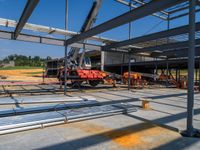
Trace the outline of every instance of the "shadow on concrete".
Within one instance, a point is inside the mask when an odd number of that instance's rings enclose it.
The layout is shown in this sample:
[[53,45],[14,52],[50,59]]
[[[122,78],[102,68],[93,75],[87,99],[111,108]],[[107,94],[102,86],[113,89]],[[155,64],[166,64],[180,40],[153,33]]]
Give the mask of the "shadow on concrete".
[[[108,131],[85,137],[72,140],[57,144],[41,148],[39,149],[41,150],[48,149],[60,149],[58,150],[70,149],[69,146],[73,148],[71,149],[78,149],[89,148],[96,145],[105,143],[105,142],[114,140],[121,137],[127,136],[131,134],[135,134],[138,132],[142,131],[155,127],[155,125],[153,124],[144,122],[139,124],[128,126],[121,128]],[[180,138],[160,146],[154,149],[167,149],[172,148],[178,150],[182,150],[180,149],[186,148],[191,146],[197,142],[199,142],[200,140],[195,139],[191,138],[180,137]],[[166,119],[169,118],[167,117],[162,118],[169,120],[167,121],[174,120],[175,119]],[[176,117],[182,117],[182,114],[180,114],[180,115]],[[140,120],[145,121],[144,119],[140,119]],[[138,119],[138,117],[134,117],[134,118]],[[139,145],[137,148],[139,149]],[[108,147],[107,147],[108,149],[110,148]],[[130,116],[133,117],[132,115]],[[189,142],[188,140],[189,138]]]
[[181,150],[189,148],[194,149],[199,149],[199,145],[197,146],[194,145],[195,143],[200,142],[200,139],[190,138],[181,138],[183,137],[179,138],[170,142],[167,143],[159,146],[153,149],[154,150],[174,150],[172,149],[177,150]]

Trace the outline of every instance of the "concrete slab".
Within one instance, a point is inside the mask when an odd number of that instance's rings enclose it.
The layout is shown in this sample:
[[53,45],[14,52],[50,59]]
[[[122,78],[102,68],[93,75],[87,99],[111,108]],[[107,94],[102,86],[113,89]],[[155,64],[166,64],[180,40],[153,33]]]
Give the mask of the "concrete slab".
[[[181,137],[179,133],[174,131],[175,130],[181,131],[186,129],[186,115],[187,95],[185,90],[173,89],[154,89],[132,90],[130,91],[117,89],[119,90],[104,90],[100,91],[83,93],[79,92],[71,92],[70,96],[81,96],[90,95],[95,97],[99,102],[106,103],[129,102],[137,106],[141,106],[141,102],[138,98],[145,97],[152,98],[150,103],[152,110],[145,110],[141,109],[137,112],[126,115],[122,115],[114,116],[98,119],[84,121],[71,124],[50,127],[39,130],[35,130],[0,136],[0,149],[67,149],[179,149],[200,149],[200,139],[188,138]],[[195,93],[195,106],[194,127],[200,129],[200,93]],[[159,126],[157,125],[164,125],[164,127]]]
[[[27,131],[8,135],[0,136],[0,149],[8,150],[14,148],[15,150],[32,149],[95,149],[151,149],[163,147],[167,146],[168,147],[176,146],[177,149],[179,145],[181,147],[187,139],[182,137],[176,132],[151,124],[136,119],[121,115],[115,116],[75,123],[47,128],[36,130]],[[189,139],[188,145],[184,146],[188,148],[194,143],[196,143],[195,147],[198,148],[200,145],[199,140],[193,139]],[[177,143],[173,141],[180,141]]]

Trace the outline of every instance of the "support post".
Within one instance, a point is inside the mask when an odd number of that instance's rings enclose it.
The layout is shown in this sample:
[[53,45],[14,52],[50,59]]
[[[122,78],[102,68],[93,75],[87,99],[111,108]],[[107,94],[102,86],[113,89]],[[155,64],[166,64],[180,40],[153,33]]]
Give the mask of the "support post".
[[[67,95],[67,61],[68,47],[65,42],[65,56],[64,63],[65,61],[64,70],[64,95]],[[68,0],[66,0],[65,13],[65,30],[69,29],[68,28]],[[65,35],[65,40],[66,42],[66,38],[67,38]]]
[[44,81],[45,69],[45,60],[43,63],[43,78],[42,76],[43,83],[44,85]]
[[[122,60],[121,69],[121,77],[123,77],[123,74],[124,70],[123,68],[124,64],[124,57],[125,57],[123,52],[122,56]],[[123,84],[123,78],[121,78],[121,84]]]
[[[157,71],[158,73],[157,69],[158,71],[157,66],[157,58],[155,58],[156,64],[155,62],[155,66],[154,75],[157,75]],[[154,76],[154,80],[155,82],[157,78],[155,77],[157,76]]]
[[168,71],[169,73],[168,69],[169,71],[168,65],[168,61],[167,59],[166,70],[166,77],[167,75],[166,80],[166,87],[168,84],[168,76],[169,75]]
[[195,12],[196,0],[189,0],[189,42],[188,59],[188,87],[187,104],[187,136],[192,137],[194,133],[193,122],[193,116],[194,112],[193,108],[194,102],[194,65],[195,47]]
[[[167,21],[167,30],[171,29],[170,28],[170,14],[168,14]],[[169,36],[167,39],[167,45],[169,42]]]
[[[128,90],[130,90],[131,78],[130,80],[131,68],[131,51],[129,48],[129,54],[128,52],[129,57],[128,70]],[[131,39],[131,22],[129,22],[128,26],[129,24],[129,39]],[[131,1],[133,0],[130,0],[129,3],[129,11],[131,11]]]
[[197,80],[198,73],[198,70],[195,64],[195,85],[198,81],[197,82],[198,78]]
[[200,57],[198,61],[199,63],[199,77],[198,81],[199,85],[198,83],[199,87],[199,92],[200,90]]
[[131,78],[130,79],[131,69],[131,54],[129,52],[129,57],[128,70],[128,90],[130,90]]

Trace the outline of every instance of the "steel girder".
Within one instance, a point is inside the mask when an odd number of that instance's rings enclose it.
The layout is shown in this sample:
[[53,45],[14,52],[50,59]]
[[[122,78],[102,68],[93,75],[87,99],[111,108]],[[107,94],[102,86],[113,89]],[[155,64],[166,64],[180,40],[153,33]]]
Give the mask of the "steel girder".
[[[167,37],[174,36],[182,34],[188,33],[189,29],[189,26],[188,25],[184,25],[186,26],[182,26],[177,28],[172,29],[159,32],[143,36],[135,38],[133,38],[129,40],[122,41],[113,43],[108,45],[103,46],[102,49],[102,50],[107,49],[117,48],[125,46],[139,43],[149,41]],[[196,31],[199,31],[200,29],[200,22],[196,23]]]
[[187,0],[155,0],[148,3],[141,7],[139,7],[121,15],[108,21],[97,26],[89,30],[71,38],[66,41],[66,45],[69,45],[76,42],[86,39],[90,37],[104,32],[122,25],[127,23],[144,17],[156,12],[160,11],[164,9],[185,1]]
[[[134,50],[133,53],[149,52],[158,51],[164,51],[168,50],[172,49],[170,50],[184,48],[188,47],[188,41],[183,41],[185,42],[179,42],[166,44],[155,46],[145,48],[139,49]],[[197,44],[195,45],[199,45],[200,43],[200,39],[197,39],[195,43]]]
[[16,39],[20,33],[27,21],[36,7],[39,2],[39,0],[28,0],[26,5],[21,16],[19,21],[15,29],[14,36],[13,38]]

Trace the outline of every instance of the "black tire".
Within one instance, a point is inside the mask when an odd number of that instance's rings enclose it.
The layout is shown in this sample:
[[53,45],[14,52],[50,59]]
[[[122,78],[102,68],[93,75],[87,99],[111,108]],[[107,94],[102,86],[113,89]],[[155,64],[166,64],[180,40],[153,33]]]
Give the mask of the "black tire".
[[[83,83],[83,81],[71,80],[72,87],[76,87],[80,88],[82,83]],[[78,76],[77,72],[76,71],[72,71],[70,75],[73,76]]]
[[94,87],[96,86],[101,82],[98,80],[89,80],[89,84]]

